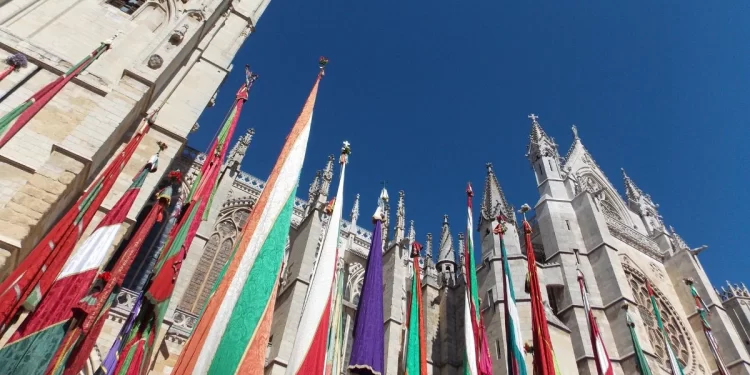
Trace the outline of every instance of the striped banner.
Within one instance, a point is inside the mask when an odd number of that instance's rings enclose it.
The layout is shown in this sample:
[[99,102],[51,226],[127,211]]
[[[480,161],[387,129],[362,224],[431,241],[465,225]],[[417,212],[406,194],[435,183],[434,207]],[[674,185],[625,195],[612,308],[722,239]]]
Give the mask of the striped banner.
[[342,370],[343,360],[343,341],[345,333],[343,323],[344,312],[343,310],[344,278],[344,264],[343,259],[337,256],[337,267],[336,276],[334,282],[334,290],[332,298],[330,325],[326,355],[326,366],[325,375],[340,375]]
[[691,294],[696,302],[696,309],[699,314],[706,339],[715,361],[719,375],[729,375],[729,371],[720,355],[718,344],[712,333],[712,329],[708,321],[708,317],[710,313],[710,310],[696,290],[693,280],[689,279],[684,279],[685,283],[689,286]]
[[36,309],[30,313],[5,346],[0,351],[0,368],[9,369],[13,372],[31,375],[43,374],[62,343],[67,350],[72,344],[62,342],[68,329],[68,325],[74,314],[74,309],[89,290],[112,245],[149,172],[156,171],[158,154],[152,157],[141,171],[137,174],[129,188],[102,220],[97,228],[69,258],[48,291],[41,299]]
[[647,288],[652,304],[653,312],[657,320],[658,326],[667,351],[671,375],[684,375],[682,367],[675,354],[671,343],[666,333],[661,316],[653,290],[649,281],[646,281]]
[[[531,238],[532,229],[528,221],[524,218],[523,224],[525,235],[525,246],[527,258],[528,273],[527,278],[528,288],[531,301],[532,319],[534,370],[534,375],[550,375],[559,374],[550,337],[548,323],[542,300],[536,261]],[[522,209],[530,209],[526,204]]]
[[235,253],[229,262],[194,331],[183,351],[173,372],[174,375],[189,374],[252,374],[261,373],[264,366],[266,348],[269,337],[278,279],[293,210],[299,176],[304,161],[318,88],[323,72],[321,60],[321,69],[299,117],[287,138],[282,150],[262,192],[247,222]]
[[509,375],[527,375],[527,369],[523,354],[523,342],[521,334],[520,321],[515,300],[515,294],[509,265],[507,252],[504,241],[505,225],[505,218],[501,216],[497,216],[498,224],[494,231],[498,235],[500,242],[501,255],[503,264],[504,300],[505,325],[507,349],[507,366]]
[[405,363],[405,375],[428,375],[426,356],[426,340],[421,288],[421,279],[419,261],[422,249],[422,245],[417,242],[413,242],[412,247],[411,254],[414,273],[412,277],[411,296],[411,301],[408,312],[408,333],[405,345],[406,358]]
[[[492,375],[492,364],[486,334],[480,309],[473,239],[473,218],[472,205],[473,191],[470,183],[468,184],[466,192],[467,196],[467,237],[465,243],[465,257],[466,261],[465,270],[467,301],[468,310],[465,316],[464,329],[467,330],[471,329],[471,335],[473,339],[469,341],[469,332],[465,332],[466,340],[467,360],[471,362],[475,362],[475,367],[469,366],[464,366],[465,373],[473,375]],[[468,355],[473,349],[473,356]],[[474,372],[466,372],[470,370]]]
[[55,225],[6,279],[0,285],[0,335],[4,332],[21,309],[34,310],[44,295],[48,292],[73,251],[76,243],[88,226],[125,166],[129,161],[145,135],[150,129],[148,119],[144,119],[138,130],[121,152],[117,154],[101,174],[89,187],[72,207]]
[[100,46],[62,75],[42,88],[25,101],[0,118],[0,133],[4,133],[0,141],[0,149],[16,134],[48,103],[74,78],[75,78],[111,47],[112,40],[103,41]]
[[297,331],[291,355],[286,370],[286,375],[311,374],[319,374],[325,369],[326,348],[329,325],[331,305],[331,296],[335,272],[340,229],[342,220],[344,183],[347,160],[350,150],[348,142],[344,142],[340,159],[341,171],[338,187],[337,194],[334,200],[330,220],[320,250],[312,280],[308,288],[304,309],[300,318],[301,323]]
[[627,312],[628,305],[627,304],[623,306],[626,314],[626,321],[630,334],[633,345],[636,358],[635,357],[638,370],[640,375],[651,375],[651,371],[648,364],[645,354],[643,351],[635,329],[635,323],[632,318],[629,312]]
[[584,278],[584,276],[580,270],[578,270],[578,279],[583,302],[591,337],[593,351],[599,375],[614,375],[611,361],[609,357],[594,316],[588,298],[588,294]]

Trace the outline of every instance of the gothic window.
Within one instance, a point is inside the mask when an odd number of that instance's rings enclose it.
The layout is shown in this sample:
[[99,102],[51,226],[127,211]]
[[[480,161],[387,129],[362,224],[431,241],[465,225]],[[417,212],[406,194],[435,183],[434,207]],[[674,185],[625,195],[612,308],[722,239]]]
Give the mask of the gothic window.
[[[623,263],[625,272],[636,302],[640,316],[648,332],[648,337],[661,364],[665,369],[669,368],[669,361],[664,341],[661,336],[646,285],[646,278],[642,273],[626,263]],[[678,359],[683,367],[688,370],[687,366],[691,361],[691,354],[693,345],[688,336],[687,331],[674,308],[660,291],[652,285],[656,299],[657,305],[660,311],[666,333]]]
[[147,1],[144,0],[107,0],[107,3],[117,8],[123,12],[127,14],[132,14],[141,6]]
[[197,267],[193,274],[187,289],[179,305],[179,309],[196,314],[200,312],[208,299],[211,291],[218,280],[219,275],[224,266],[228,262],[240,234],[250,212],[246,207],[219,214],[218,224],[214,227],[214,231],[204,249]]
[[348,269],[348,276],[346,288],[344,297],[351,301],[354,305],[358,305],[364,278],[364,267],[359,263],[354,262],[349,264]]
[[619,214],[615,208],[611,203],[606,200],[601,200],[603,201],[600,201],[601,206],[604,213],[610,216],[618,219],[621,220],[621,218]]

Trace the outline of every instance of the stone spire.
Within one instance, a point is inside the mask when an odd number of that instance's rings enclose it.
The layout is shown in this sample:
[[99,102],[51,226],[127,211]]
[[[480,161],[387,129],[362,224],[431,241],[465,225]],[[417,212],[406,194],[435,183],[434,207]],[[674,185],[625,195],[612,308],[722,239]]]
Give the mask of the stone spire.
[[399,243],[405,238],[406,221],[405,220],[405,211],[404,200],[405,194],[402,189],[399,193],[399,199],[397,205],[396,222],[394,232],[394,242]]
[[485,220],[491,222],[500,214],[502,214],[506,217],[508,221],[515,223],[515,219],[514,208],[509,205],[501,188],[494,171],[492,163],[486,163],[487,171],[487,175],[485,181],[484,194],[481,209],[481,216],[480,220]]
[[334,155],[329,155],[325,168],[316,172],[315,178],[310,186],[309,190],[307,211],[306,215],[309,215],[315,208],[319,208],[326,205],[331,181],[333,177],[333,164],[335,159]]
[[358,218],[360,213],[359,210],[359,203],[360,195],[356,194],[354,202],[350,216],[351,224],[352,231],[356,231],[357,223]]
[[410,220],[410,224],[407,237],[408,238],[410,243],[412,243],[416,241],[416,235],[414,223],[414,220]]
[[333,173],[335,156],[332,153],[328,158],[327,164],[322,173],[322,177],[320,191],[321,195],[328,197],[331,182],[333,177]]
[[689,250],[690,248],[682,238],[682,237],[678,235],[674,228],[671,225],[669,228],[672,235],[673,242],[675,247],[675,252],[681,250]]
[[448,215],[444,215],[439,246],[439,252],[438,265],[444,262],[448,262],[455,263],[455,250],[453,244],[453,239],[450,230],[448,218]]
[[314,200],[320,188],[321,172],[322,171],[317,171],[315,177],[313,181],[310,185],[308,192],[309,192],[308,197],[308,208],[309,208],[314,205]]
[[622,169],[623,177],[628,205],[632,210],[640,215],[644,222],[650,234],[654,234],[655,231],[664,232],[665,230],[664,224],[661,215],[659,215],[658,210],[659,205],[653,202],[650,195],[644,193],[632,180],[626,173],[624,169]]
[[383,216],[382,227],[383,225],[382,235],[384,243],[383,249],[387,247],[384,245],[388,244],[389,235],[388,230],[390,222],[389,218],[390,214],[389,196],[385,186],[385,182],[383,182],[383,187],[380,194],[378,203],[378,207],[380,207]]
[[464,233],[459,233],[458,236],[458,257],[457,255],[458,260],[457,263],[459,264],[460,270],[463,270],[463,268],[465,264],[464,252],[465,244],[465,237]]
[[424,258],[425,258],[425,263],[427,263],[427,260],[432,260],[433,256],[433,238],[432,233],[427,233],[426,238],[426,242]]
[[439,247],[439,256],[437,264],[437,270],[439,274],[439,283],[443,286],[455,286],[456,276],[455,250],[453,244],[453,239],[450,230],[448,218],[448,215],[444,215],[444,219],[441,232],[441,237]]
[[542,157],[552,157],[559,159],[557,148],[553,138],[549,137],[545,132],[538,121],[538,116],[534,114],[530,114],[528,117],[532,122],[532,126],[530,136],[530,142],[527,151],[527,156],[532,164]]
[[230,165],[233,167],[239,168],[239,167],[250,144],[253,136],[255,132],[253,128],[249,128],[237,141],[231,150],[229,155]]
[[622,171],[623,179],[625,187],[626,198],[629,200],[637,201],[644,195],[640,188],[638,188],[632,180],[627,174],[623,167],[621,170]]

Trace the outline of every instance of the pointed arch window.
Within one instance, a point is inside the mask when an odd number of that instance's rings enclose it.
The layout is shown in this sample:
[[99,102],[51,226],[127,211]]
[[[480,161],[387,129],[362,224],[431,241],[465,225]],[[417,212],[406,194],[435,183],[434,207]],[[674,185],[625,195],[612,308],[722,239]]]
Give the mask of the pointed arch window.
[[187,289],[178,307],[182,310],[196,314],[200,313],[206,303],[223,267],[229,259],[236,243],[237,237],[241,231],[250,213],[249,208],[240,208],[221,213],[207,244],[204,248],[197,267],[192,276]]

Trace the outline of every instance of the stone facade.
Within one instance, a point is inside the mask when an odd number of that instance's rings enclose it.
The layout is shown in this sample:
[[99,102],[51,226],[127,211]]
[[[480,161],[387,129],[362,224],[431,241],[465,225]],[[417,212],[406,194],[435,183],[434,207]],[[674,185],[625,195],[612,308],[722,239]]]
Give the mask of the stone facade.
[[[241,43],[252,33],[269,0],[59,0],[12,0],[0,2],[0,50],[7,54],[21,52],[29,57],[29,66],[0,81],[0,116],[6,113],[110,37],[117,35],[113,47],[66,87],[0,151],[0,279],[19,263],[125,142],[145,115],[159,109],[153,126],[91,224],[89,232],[126,189],[131,175],[155,152],[157,140],[170,146],[163,154],[159,173],[150,175],[119,238],[128,238],[159,179],[170,169],[181,169],[188,185],[206,156],[183,145],[205,106],[211,105]],[[572,146],[564,158],[533,115],[528,155],[541,198],[533,206],[532,237],[552,341],[562,374],[596,374],[577,276],[578,269],[585,275],[594,313],[617,374],[635,374],[635,359],[622,307],[628,304],[653,372],[666,374],[665,349],[658,337],[644,287],[647,279],[653,285],[669,336],[688,374],[712,374],[716,369],[684,278],[691,278],[711,310],[710,320],[725,361],[733,375],[750,374],[750,291],[742,284],[716,290],[696,257],[705,247],[691,249],[658,213],[658,205],[623,172],[625,196],[621,196],[584,147],[575,129]],[[196,323],[209,293],[266,182],[238,169],[254,135],[251,129],[235,144],[222,171],[215,198],[183,264],[152,362],[152,374],[169,374]],[[524,341],[531,341],[530,300],[524,287],[527,267],[521,220],[506,199],[492,165],[488,164],[474,243],[483,260],[477,267],[481,302],[495,374],[505,374],[503,277],[499,238],[492,233],[500,213],[508,219],[505,243],[513,279]],[[330,200],[335,158],[329,157],[310,186],[306,199],[296,199],[268,348],[265,374],[284,374],[316,258],[329,219],[324,206]],[[460,232],[455,239],[446,216],[435,247],[437,259],[421,258],[429,374],[458,374],[463,372],[464,259],[455,255],[468,237]],[[408,245],[417,238],[413,220],[407,231],[406,194],[400,191],[393,215],[385,188],[379,198],[386,209],[384,258],[385,348],[387,374],[400,374],[406,309],[413,268]],[[344,364],[347,360],[372,232],[359,224],[359,196],[341,230],[342,256],[338,263],[345,271],[344,314]],[[100,336],[85,373],[91,374],[115,339],[148,275],[153,246],[141,250]],[[433,234],[426,233],[426,254],[433,254]]]

